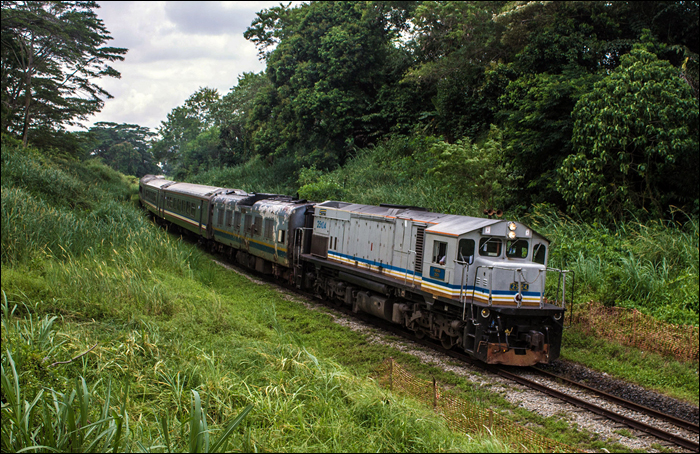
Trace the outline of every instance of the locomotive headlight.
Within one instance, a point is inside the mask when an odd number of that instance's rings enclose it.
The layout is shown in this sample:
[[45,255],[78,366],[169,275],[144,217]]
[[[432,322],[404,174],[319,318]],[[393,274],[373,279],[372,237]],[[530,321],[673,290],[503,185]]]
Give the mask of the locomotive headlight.
[[562,315],[561,313],[558,313],[554,315],[553,318],[558,321],[559,320],[561,319]]
[[508,229],[511,231],[515,231],[517,227],[515,223],[513,222],[509,222],[508,225]]
[[481,310],[481,314],[483,318],[488,318],[490,314],[490,310],[487,308],[485,308]]
[[512,240],[515,239],[516,235],[516,232],[514,231],[509,231],[507,235],[508,238]]

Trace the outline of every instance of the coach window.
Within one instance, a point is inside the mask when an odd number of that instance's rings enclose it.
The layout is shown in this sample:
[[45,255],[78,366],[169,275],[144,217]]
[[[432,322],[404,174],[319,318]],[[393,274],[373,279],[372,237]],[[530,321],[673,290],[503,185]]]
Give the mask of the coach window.
[[480,256],[495,257],[499,257],[501,254],[502,241],[499,239],[491,237],[487,237],[480,240],[479,252]]
[[261,235],[262,231],[262,218],[259,216],[254,217],[253,233],[257,235]]
[[462,262],[465,262],[471,264],[473,263],[475,248],[475,241],[472,239],[462,239],[459,241],[458,254],[457,259]]
[[446,262],[447,248],[447,243],[440,241],[434,241],[433,260],[432,258],[433,263],[437,263],[443,266]]
[[285,241],[285,235],[286,231],[284,230],[279,230],[278,233],[278,243],[284,243]]
[[251,229],[252,221],[252,215],[250,214],[246,214],[244,218],[244,233],[249,233]]
[[267,239],[273,239],[273,227],[274,221],[271,219],[265,219],[264,222],[264,237]]
[[511,258],[517,258],[522,259],[527,257],[529,250],[529,244],[527,240],[521,239],[515,240],[509,240],[507,243],[506,257]]
[[543,265],[545,264],[546,256],[546,245],[544,244],[539,243],[534,246],[533,261],[533,262],[538,263]]

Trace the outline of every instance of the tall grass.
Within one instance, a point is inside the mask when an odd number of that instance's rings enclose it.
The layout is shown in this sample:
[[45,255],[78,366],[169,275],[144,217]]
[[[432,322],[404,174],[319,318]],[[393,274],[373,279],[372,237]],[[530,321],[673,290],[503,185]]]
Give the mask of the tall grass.
[[403,137],[399,136],[371,148],[362,149],[342,167],[330,172],[323,173],[312,168],[301,170],[298,182],[300,186],[299,195],[304,198],[320,201],[332,199],[365,204],[378,205],[384,203],[418,206],[437,212],[477,216],[482,208],[479,201],[456,197],[454,188],[430,171],[436,164],[434,155],[430,151],[431,146],[436,142],[436,138]]
[[609,305],[635,307],[644,312],[671,323],[698,325],[699,224],[697,219],[691,219],[683,224],[670,221],[651,221],[644,223],[630,221],[611,227],[594,223],[590,224],[576,221],[544,206],[539,206],[527,218],[527,222],[552,240],[550,266],[570,269],[576,272],[578,293],[581,298],[591,298]]

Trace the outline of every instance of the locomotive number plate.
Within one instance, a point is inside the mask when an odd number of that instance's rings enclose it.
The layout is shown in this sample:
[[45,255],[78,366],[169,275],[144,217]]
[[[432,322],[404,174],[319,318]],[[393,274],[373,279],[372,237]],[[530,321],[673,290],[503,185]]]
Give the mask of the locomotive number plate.
[[440,280],[444,281],[445,279],[445,270],[440,268],[432,267],[431,265],[430,272],[430,276],[431,278]]
[[[518,292],[519,291],[517,282],[513,282],[515,283],[511,283],[510,286],[509,290],[512,291]],[[521,285],[522,291],[528,291],[529,289],[529,284],[525,283],[524,283],[522,284]]]

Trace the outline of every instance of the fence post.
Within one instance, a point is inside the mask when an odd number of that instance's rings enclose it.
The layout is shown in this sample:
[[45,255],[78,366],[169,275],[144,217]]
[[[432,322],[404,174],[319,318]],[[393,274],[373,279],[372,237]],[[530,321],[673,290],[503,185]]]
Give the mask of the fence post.
[[437,411],[437,391],[436,380],[433,376],[433,403],[434,411]]
[[390,391],[393,391],[393,364],[394,362],[393,357],[391,357],[389,358],[390,362],[390,380],[389,387]]
[[489,430],[492,434],[493,432],[493,411],[490,407],[489,409]]
[[635,309],[633,309],[633,346],[637,347],[636,336],[636,316],[637,310]]

